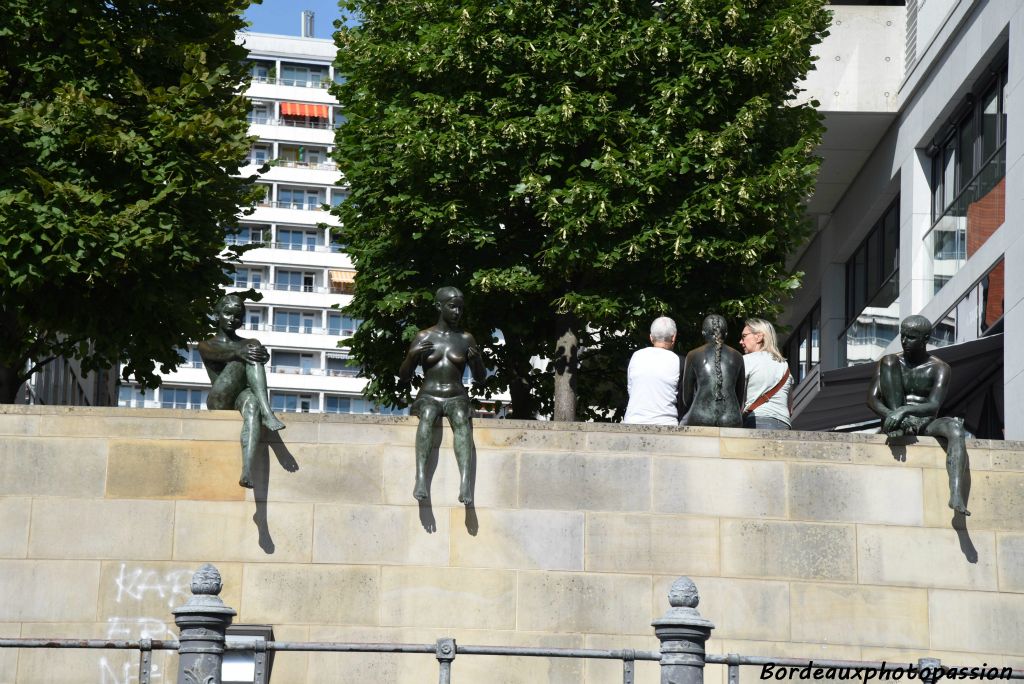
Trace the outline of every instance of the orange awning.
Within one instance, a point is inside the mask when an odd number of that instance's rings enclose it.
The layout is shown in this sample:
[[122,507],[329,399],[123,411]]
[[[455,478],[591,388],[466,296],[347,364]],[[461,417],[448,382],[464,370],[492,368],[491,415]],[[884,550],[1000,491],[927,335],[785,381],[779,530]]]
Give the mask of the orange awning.
[[326,119],[329,118],[329,110],[327,105],[321,105],[300,103],[288,102],[282,102],[280,105],[280,114],[286,116],[300,116],[320,118]]

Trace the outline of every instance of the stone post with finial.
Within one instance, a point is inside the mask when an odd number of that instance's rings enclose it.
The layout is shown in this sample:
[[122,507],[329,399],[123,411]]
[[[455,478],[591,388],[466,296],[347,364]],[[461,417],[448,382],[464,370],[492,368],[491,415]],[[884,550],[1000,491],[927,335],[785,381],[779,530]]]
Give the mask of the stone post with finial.
[[696,608],[699,602],[699,596],[694,582],[689,577],[681,577],[674,581],[668,594],[670,607],[664,616],[651,622],[661,643],[661,684],[702,684],[706,653],[705,644],[714,627],[713,623],[700,615]]
[[220,684],[226,631],[237,611],[224,604],[219,596],[222,586],[220,573],[212,564],[206,563],[193,574],[191,585],[192,597],[182,606],[174,609],[175,621],[180,631],[179,661],[177,684]]

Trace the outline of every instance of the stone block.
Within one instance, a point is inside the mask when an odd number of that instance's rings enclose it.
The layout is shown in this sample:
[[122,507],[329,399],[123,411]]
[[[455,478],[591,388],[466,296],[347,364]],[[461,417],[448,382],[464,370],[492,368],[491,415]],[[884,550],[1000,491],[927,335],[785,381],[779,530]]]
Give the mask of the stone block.
[[244,561],[309,562],[312,556],[313,518],[313,504],[278,503],[255,506],[250,502],[202,502],[180,501],[176,504],[173,560],[207,562]]
[[29,548],[29,555],[34,558],[135,559],[163,559],[170,557],[172,532],[174,520],[174,503],[131,500],[36,498],[33,503]]
[[281,444],[269,446],[266,457],[269,469],[268,499],[273,502],[299,502],[368,504],[382,502],[382,448],[378,446],[338,444],[326,445],[298,444],[291,446]]
[[[16,682],[18,664],[19,650],[15,649],[4,648],[0,650],[0,682]],[[16,638],[21,636],[19,623],[0,623],[0,638]]]
[[[1013,442],[1009,443],[997,443],[1002,448],[994,448],[990,450],[990,456],[991,466],[993,470],[999,470],[1020,471],[1024,470],[1024,448],[1021,448],[1021,442]],[[969,447],[969,453],[973,463],[973,452]]]
[[[0,560],[0,596],[6,597],[0,603],[0,622],[31,622],[94,621],[96,617],[100,562],[94,561],[43,560]],[[69,588],[56,592],[55,587]]]
[[733,576],[769,577],[854,582],[857,574],[856,533],[853,525],[844,525],[775,521],[741,520],[723,520],[721,524],[722,550],[722,575]]
[[[311,659],[315,660],[327,655],[326,653],[315,653],[279,651],[275,654],[271,676],[271,682],[293,683],[302,684],[307,682],[312,683],[320,681],[344,681],[342,680],[328,680],[311,678],[308,674],[309,663]],[[296,642],[310,640],[310,628],[305,625],[273,625],[275,640]]]
[[240,445],[217,442],[189,442],[182,440],[140,440],[110,440],[106,485],[106,495],[111,498],[220,500],[244,500],[246,491],[238,485],[241,463]]
[[[315,440],[307,440],[315,443],[324,444],[351,445],[357,444],[370,445],[381,444],[405,446],[413,450],[415,438],[415,423],[406,424],[335,422],[331,420],[334,416],[324,416],[324,420],[318,424],[318,432]],[[449,442],[451,438],[445,421],[445,433]]]
[[1000,591],[1007,591],[1024,593],[1024,534],[1012,533],[999,533],[996,538],[996,542],[998,557],[998,567],[999,587]]
[[31,509],[31,499],[26,497],[5,497],[0,499],[0,520],[2,524],[3,534],[0,534],[0,558],[24,558],[27,553],[29,533],[29,525]]
[[[691,577],[697,587],[700,600],[698,608],[701,615],[714,623],[713,639],[746,639],[772,641],[784,641],[790,638],[789,583],[775,581],[704,577]],[[652,619],[663,616],[669,607],[667,596],[671,584],[677,579],[678,575],[656,577],[653,586],[653,608]]]
[[[723,458],[759,459],[778,460],[804,460],[838,462],[852,462],[854,445],[834,442],[800,441],[773,439],[767,436],[755,438],[746,436],[741,438],[731,437],[721,439],[721,454]],[[762,435],[765,431],[755,431]]]
[[[237,411],[206,411],[201,412],[202,420],[191,420],[187,418],[182,421],[182,439],[197,441],[211,441],[229,443],[239,445],[241,424],[241,417]],[[282,415],[281,419],[287,423],[288,419],[287,415]]]
[[45,437],[11,438],[0,439],[0,496],[22,495],[103,497],[107,452],[106,440],[97,439],[69,439]]
[[875,466],[828,465],[787,463],[789,482],[789,517],[796,520],[877,523],[903,525],[920,525],[923,518],[921,469]]
[[649,432],[645,429],[635,428],[628,432],[587,432],[586,437],[586,447],[588,451],[641,455],[665,454],[690,457],[718,457],[720,453],[719,437],[715,428],[668,428],[666,432]]
[[653,492],[654,511],[661,513],[677,513],[732,517],[785,517],[785,464],[776,462],[687,458],[654,457]]
[[13,436],[28,436],[38,434],[40,420],[40,416],[36,415],[12,414],[0,414],[0,435]]
[[516,581],[514,572],[457,568],[383,567],[381,571],[381,624],[395,626],[433,627],[442,630],[454,628],[479,629],[516,629]]
[[907,528],[860,525],[858,529],[859,580],[861,584],[956,588],[988,591],[997,589],[995,534],[983,531],[959,532],[951,528]]
[[929,648],[929,619],[928,591],[924,589],[856,586],[828,584],[793,583],[791,589],[792,641],[918,648]]
[[175,439],[182,437],[182,420],[176,416],[160,415],[149,412],[141,415],[125,412],[115,415],[109,410],[103,411],[78,411],[60,414],[40,416],[39,434],[51,437],[141,438],[156,439],[166,438]]
[[495,427],[477,427],[474,431],[475,444],[478,449],[502,449],[540,451],[559,451],[568,452],[584,450],[586,442],[586,433],[576,430],[561,430],[547,427],[533,428]]
[[[812,679],[801,679],[799,674],[778,679],[778,667],[772,674],[770,681],[804,682],[813,681],[814,668],[819,667],[818,663],[825,660],[861,660],[861,648],[857,646],[831,644],[753,641],[726,639],[715,644],[718,653],[724,654],[735,653],[744,655],[765,657],[774,659],[789,658],[817,661],[810,672]],[[740,682],[760,681],[761,666],[741,667]],[[717,666],[720,671],[721,684],[727,684],[727,666]],[[835,682],[839,677],[835,676],[825,681]]]
[[453,508],[452,565],[467,567],[485,567],[530,570],[536,569],[557,570],[582,570],[584,566],[584,514],[564,511],[498,510],[479,509],[475,511],[474,532],[462,529],[458,520],[464,513]]
[[[450,534],[448,509],[439,509],[428,521],[423,510],[413,506],[354,506],[318,504],[315,510],[315,527],[313,545],[313,561],[318,563],[424,565],[447,565],[449,560]],[[434,521],[433,530],[428,530],[430,520]]]
[[[969,529],[1024,531],[1024,473],[972,471],[968,507],[972,515],[967,521]],[[949,490],[947,473],[943,470],[924,470],[924,524],[933,527],[948,527],[953,517],[953,511],[948,508]]]
[[380,607],[380,588],[379,569],[375,567],[284,564],[253,564],[246,566],[243,579],[242,602],[236,622],[282,624],[331,624],[378,625]]
[[948,590],[933,590],[929,592],[928,613],[932,648],[960,651],[1007,654],[1024,656],[1024,642],[1021,638],[1021,627],[1024,623],[1024,595],[1019,594],[972,592]]
[[[173,622],[172,610],[184,604],[192,595],[190,586],[192,575],[203,564],[197,561],[192,563],[157,561],[106,561],[101,564],[99,583],[99,619],[110,621],[131,621],[141,619]],[[241,603],[242,580],[242,565],[237,563],[219,563],[215,564],[221,574],[223,586],[220,596],[228,606],[237,607]]]
[[530,452],[520,455],[519,486],[520,505],[525,508],[607,511],[646,511],[650,509],[651,484],[650,459],[644,456],[625,456],[567,453],[554,454]]
[[619,634],[648,634],[651,630],[651,581],[649,577],[623,575],[546,572],[519,572],[518,577],[517,627],[529,631]]
[[716,519],[626,514],[588,513],[586,520],[586,567],[588,571],[653,574],[717,575],[719,571],[719,527]]
[[[477,449],[476,456],[474,499],[477,506],[489,508],[513,508],[517,505],[518,481],[517,474],[518,462],[517,455],[510,451]],[[388,447],[383,450],[382,461],[384,500],[388,504],[407,505],[414,502],[412,495],[415,482],[415,449],[411,446]],[[462,506],[458,502],[460,475],[451,448],[443,448],[439,451],[437,463],[431,482],[431,497],[434,505]]]
[[885,466],[907,466],[915,468],[945,468],[945,454],[934,438],[921,437],[920,441],[905,443],[901,441],[896,441],[892,444],[860,443],[852,445],[854,456],[853,462],[859,464]]

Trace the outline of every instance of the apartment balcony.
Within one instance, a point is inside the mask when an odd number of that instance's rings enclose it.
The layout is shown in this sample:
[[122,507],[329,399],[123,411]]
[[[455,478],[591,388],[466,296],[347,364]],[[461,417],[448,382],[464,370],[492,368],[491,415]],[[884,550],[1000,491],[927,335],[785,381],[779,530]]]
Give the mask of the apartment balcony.
[[250,121],[249,134],[265,140],[283,140],[291,142],[326,146],[334,144],[334,126],[328,123],[307,123],[301,124],[283,119],[277,119],[266,117],[252,117]]
[[337,346],[338,342],[345,338],[340,333],[332,333],[329,328],[321,327],[314,327],[308,330],[301,328],[297,329],[293,326],[274,326],[270,324],[260,324],[258,331],[248,328],[239,331],[240,336],[257,338],[265,347],[309,350],[315,352],[338,352],[342,351]]
[[[276,243],[269,243],[262,247],[255,248],[246,252],[242,255],[241,260],[243,264],[272,264],[284,266],[297,266],[313,268],[329,268],[352,269],[352,263],[350,257],[337,246],[319,245],[315,247],[298,250],[291,245]],[[232,246],[229,241],[228,247]]]
[[335,99],[328,91],[330,81],[318,81],[272,78],[254,79],[246,93],[247,97],[255,99],[269,99],[333,105],[337,103]]
[[[270,167],[266,173],[260,174],[260,180],[264,181],[332,186],[341,179],[342,175],[334,162],[328,161],[314,164],[303,162],[284,160],[269,160]],[[239,171],[241,176],[257,175],[264,162],[260,161],[251,161]]]
[[256,204],[254,213],[244,217],[245,222],[264,223],[276,223],[315,226],[321,223],[333,226],[341,225],[338,218],[325,209],[326,205],[318,203],[314,204],[297,202],[280,202],[264,200]]

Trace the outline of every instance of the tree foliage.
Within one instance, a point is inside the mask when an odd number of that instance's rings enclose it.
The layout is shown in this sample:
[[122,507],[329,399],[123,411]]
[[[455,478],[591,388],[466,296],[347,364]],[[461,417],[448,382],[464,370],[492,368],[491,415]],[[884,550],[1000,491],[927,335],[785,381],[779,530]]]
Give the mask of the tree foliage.
[[12,401],[28,364],[61,355],[81,359],[86,370],[126,362],[123,372],[150,386],[159,383],[154,370],[171,370],[180,360],[173,348],[204,335],[210,303],[225,278],[220,257],[225,225],[232,225],[238,206],[251,202],[251,181],[232,178],[249,146],[241,86],[245,79],[244,48],[235,44],[235,32],[245,26],[241,14],[250,0],[7,0],[0,27],[0,144],[5,154],[0,170],[0,401]]
[[[801,202],[811,191],[818,164],[812,153],[823,130],[812,104],[795,104],[798,80],[812,68],[811,47],[825,36],[830,17],[818,0],[347,0],[342,6],[362,19],[356,26],[339,26],[337,69],[347,79],[334,89],[348,118],[337,134],[336,157],[352,193],[337,210],[359,276],[350,311],[366,320],[351,342],[371,381],[368,391],[379,400],[400,401],[393,376],[413,330],[431,322],[433,290],[448,283],[466,291],[467,327],[484,343],[490,330],[501,330],[505,342],[486,345],[493,393],[510,387],[517,415],[551,409],[553,389],[560,379],[575,385],[584,416],[599,417],[624,404],[625,365],[632,350],[646,343],[648,325],[657,315],[671,315],[680,324],[682,340],[696,341],[702,316],[714,310],[734,317],[771,313],[796,278],[785,270],[785,256],[806,236]],[[545,371],[528,363],[534,355],[554,360]]]

